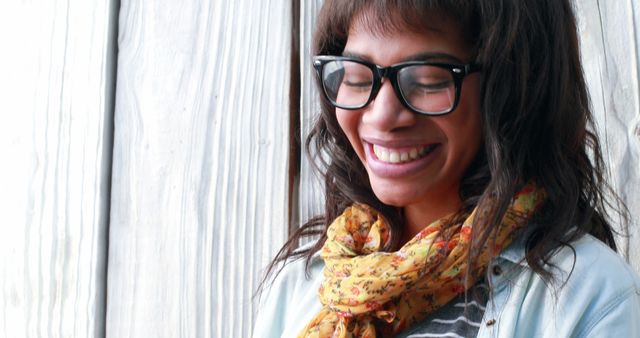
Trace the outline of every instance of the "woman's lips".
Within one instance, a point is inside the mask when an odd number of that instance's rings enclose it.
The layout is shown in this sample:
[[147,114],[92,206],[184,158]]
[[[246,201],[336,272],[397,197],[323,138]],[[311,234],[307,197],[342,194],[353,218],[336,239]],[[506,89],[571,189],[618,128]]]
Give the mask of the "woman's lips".
[[367,165],[374,175],[384,178],[398,178],[411,175],[422,170],[434,160],[440,152],[441,147],[439,143],[428,144],[424,145],[407,147],[387,147],[380,145],[368,143],[364,142],[365,154],[367,161]]

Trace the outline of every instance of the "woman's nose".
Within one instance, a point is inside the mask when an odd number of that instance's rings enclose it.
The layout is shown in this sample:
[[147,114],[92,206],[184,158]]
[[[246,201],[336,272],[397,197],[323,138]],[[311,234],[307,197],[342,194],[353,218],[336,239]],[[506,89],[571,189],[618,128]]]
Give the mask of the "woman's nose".
[[412,126],[415,122],[416,116],[403,105],[396,93],[390,81],[385,80],[382,85],[373,101],[366,107],[362,118],[362,122],[373,126],[382,131],[391,131],[398,128]]

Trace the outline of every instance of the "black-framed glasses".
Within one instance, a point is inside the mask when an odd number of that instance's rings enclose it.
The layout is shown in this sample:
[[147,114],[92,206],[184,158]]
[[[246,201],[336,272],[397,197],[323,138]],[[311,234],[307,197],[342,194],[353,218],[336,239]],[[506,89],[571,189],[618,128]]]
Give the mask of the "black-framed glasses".
[[313,64],[321,83],[323,92],[326,97],[335,107],[350,110],[360,109],[368,105],[376,96],[382,85],[382,79],[386,77],[390,80],[396,94],[402,103],[409,109],[415,113],[433,116],[448,114],[454,110],[458,104],[463,80],[467,75],[480,70],[480,66],[474,63],[463,65],[424,61],[414,61],[404,62],[387,67],[383,67],[356,58],[339,56],[316,56],[313,60]]

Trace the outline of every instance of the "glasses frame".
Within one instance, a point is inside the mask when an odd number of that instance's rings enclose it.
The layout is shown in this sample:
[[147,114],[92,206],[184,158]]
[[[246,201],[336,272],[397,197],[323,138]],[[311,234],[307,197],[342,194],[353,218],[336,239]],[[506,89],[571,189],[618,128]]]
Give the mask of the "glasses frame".
[[[321,55],[313,57],[313,65],[321,85],[324,96],[334,107],[349,110],[357,110],[366,107],[377,95],[382,85],[382,78],[389,78],[396,94],[402,104],[411,111],[417,114],[431,116],[439,116],[448,114],[455,110],[460,100],[461,89],[464,78],[468,75],[481,70],[481,66],[476,63],[471,63],[463,65],[453,64],[440,62],[422,61],[412,61],[404,62],[385,67],[353,57]],[[434,113],[421,111],[412,106],[404,96],[398,82],[398,72],[404,68],[419,65],[426,65],[446,69],[451,73],[454,81],[455,91],[455,99],[451,108],[447,111]],[[357,63],[365,66],[371,70],[373,75],[373,82],[370,94],[365,103],[357,106],[343,106],[331,99],[327,93],[323,79],[323,71],[326,64],[335,61],[348,61]]]

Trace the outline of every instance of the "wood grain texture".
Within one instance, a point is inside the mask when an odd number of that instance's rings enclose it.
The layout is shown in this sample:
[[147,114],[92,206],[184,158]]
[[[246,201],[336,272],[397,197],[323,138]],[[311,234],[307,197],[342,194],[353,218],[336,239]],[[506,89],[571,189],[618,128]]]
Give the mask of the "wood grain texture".
[[[303,0],[300,6],[300,44],[301,48],[300,59],[301,88],[300,119],[301,140],[303,145],[306,138],[313,126],[314,120],[318,118],[320,111],[317,90],[314,81],[315,72],[312,66],[311,44],[316,18],[323,1],[319,0]],[[302,148],[301,157],[300,176],[298,196],[298,221],[302,224],[311,218],[324,213],[324,186],[321,177],[314,169],[310,158]]]
[[637,31],[640,15],[640,6],[635,0],[614,1],[580,0],[577,6],[585,74],[588,83],[597,125],[597,132],[601,139],[606,163],[613,188],[620,194],[631,211],[632,223],[627,227],[619,227],[620,235],[617,239],[620,246],[620,252],[629,260],[636,270],[640,272],[640,192],[640,107],[639,64],[640,36]]
[[291,13],[289,2],[276,0],[202,1],[190,0],[173,3],[123,1],[121,6],[118,69],[108,287],[107,337],[245,337],[249,335],[254,313],[251,297],[265,265],[287,236],[288,107]]
[[2,217],[0,228],[0,337],[103,337],[106,287],[106,255],[112,135],[116,1],[55,0],[27,1],[6,0],[0,3],[0,140],[0,213]]
[[[620,194],[632,213],[632,222],[629,227],[619,229],[621,235],[617,239],[620,246],[620,253],[627,257],[636,270],[640,271],[640,93],[638,81],[640,77],[640,2],[635,0],[606,1],[594,0],[577,0],[576,6],[579,22],[583,63],[596,117],[597,131],[602,140],[606,162],[613,188]],[[302,41],[302,91],[301,126],[303,139],[310,129],[311,121],[316,117],[319,109],[316,89],[312,86],[310,63],[309,46],[316,16],[321,5],[322,0],[306,1],[302,7],[301,37]],[[314,177],[307,156],[302,156],[299,195],[299,215],[301,222],[323,211],[322,188]]]

